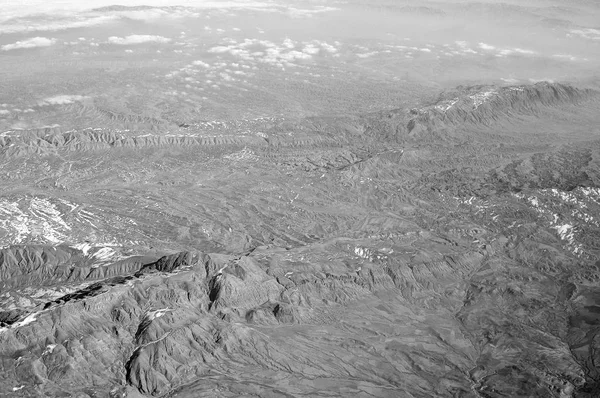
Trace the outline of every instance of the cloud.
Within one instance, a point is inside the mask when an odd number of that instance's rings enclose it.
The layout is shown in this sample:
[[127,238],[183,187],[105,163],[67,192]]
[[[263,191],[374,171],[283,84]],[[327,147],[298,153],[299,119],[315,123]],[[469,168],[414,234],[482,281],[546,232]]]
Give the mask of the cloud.
[[[174,6],[174,0],[127,0],[128,7],[122,6],[114,6],[115,0],[94,0],[93,4],[94,10],[89,11],[90,7],[90,1],[72,0],[49,1],[45,0],[3,0],[0,12],[0,23],[20,17],[32,15],[49,14],[56,16],[72,15],[76,13],[83,13],[87,15],[112,14],[131,14],[135,19],[135,15],[156,14],[165,11],[176,13],[194,12],[198,10],[248,9],[260,9],[273,7],[272,3],[246,0],[241,1],[229,0],[212,1],[204,0],[185,0],[178,3],[185,3],[186,7]],[[150,6],[144,8],[135,6]]]
[[375,51],[371,52],[359,54],[356,54],[357,57],[362,58],[368,58],[373,56],[379,54],[379,51]]
[[554,83],[554,79],[550,78],[540,78],[542,79],[534,78],[528,78],[529,82],[533,83],[546,82],[550,83]]
[[108,38],[108,43],[112,44],[121,45],[133,45],[153,42],[156,43],[167,43],[171,41],[171,39],[160,36],[152,35],[130,35],[125,37],[119,37],[113,36]]
[[317,6],[311,9],[301,9],[290,7],[285,10],[287,14],[294,18],[311,17],[316,14],[327,12],[336,11],[340,9],[338,8],[323,6]]
[[279,60],[284,60],[290,62],[301,59],[307,60],[312,58],[311,55],[304,52],[295,51],[291,51],[286,53],[281,53],[275,49],[268,53],[268,57],[264,61],[271,63],[278,63]]
[[324,41],[315,41],[315,43],[321,46],[321,48],[327,52],[332,53],[337,53],[338,51],[338,50],[335,46],[331,45]]
[[288,38],[286,38],[283,43],[283,46],[289,49],[291,49],[295,48],[296,43],[292,40]]
[[27,39],[22,41],[18,41],[14,43],[1,46],[0,49],[3,51],[8,51],[18,49],[27,49],[39,47],[48,47],[53,45],[56,43],[56,39],[52,38],[38,37]]
[[581,59],[569,54],[554,54],[553,56],[554,58],[563,59],[569,61],[575,62],[576,61],[587,61],[587,58],[585,58]]
[[19,33],[41,31],[56,31],[105,25],[120,20],[131,20],[148,22],[163,21],[170,19],[193,18],[204,16],[211,12],[217,12],[221,13],[225,10],[251,10],[270,13],[276,12],[293,17],[310,17],[316,14],[338,10],[337,8],[322,6],[304,6],[296,8],[270,1],[232,0],[186,0],[178,2],[186,6],[177,6],[175,0],[130,0],[126,2],[128,6],[114,6],[115,0],[94,0],[95,9],[89,11],[90,1],[74,0],[49,1],[45,0],[2,0],[0,10],[0,34]]
[[320,52],[320,48],[318,48],[313,45],[306,45],[302,51],[307,54],[314,55],[318,54]]
[[90,97],[78,95],[57,95],[59,96],[49,97],[39,101],[39,106],[50,105],[63,105],[70,104],[88,99]]
[[86,28],[100,25],[115,21],[118,17],[114,16],[83,16],[68,15],[70,16],[57,17],[51,21],[44,17],[38,20],[27,18],[16,18],[4,23],[0,23],[0,34],[20,33],[42,31],[57,31],[78,28]]
[[209,68],[210,66],[209,64],[200,60],[197,60],[192,62],[193,65],[201,66],[205,68]]
[[215,46],[217,47],[213,47],[208,50],[209,53],[224,53],[229,52],[236,49],[236,46]]
[[[492,45],[481,42],[478,44],[478,48],[492,54],[497,57],[502,57],[512,55],[534,55],[538,53],[534,51],[526,49],[518,48],[499,48]],[[458,51],[454,51],[451,53],[458,55],[462,52],[464,54],[481,54],[469,47],[469,43],[465,41],[454,41]]]
[[591,40],[600,40],[600,30],[598,29],[594,29],[589,28],[585,29],[581,29],[569,30],[570,34],[566,35],[570,37],[573,35],[579,36],[579,37]]
[[[208,53],[221,54],[229,54],[246,61],[263,63],[281,67],[288,66],[295,66],[294,61],[305,60],[309,60],[319,53],[323,50],[335,56],[338,51],[336,47],[325,42],[316,40],[300,43],[288,38],[284,39],[280,44],[268,40],[252,39],[245,38],[241,43],[233,39],[224,39],[220,45],[208,49]],[[336,45],[342,45],[338,42],[335,42]],[[295,49],[301,47],[301,51]]]
[[519,83],[519,81],[518,79],[510,78],[501,78],[502,81],[507,84],[511,84],[511,85]]
[[496,56],[500,57],[502,56],[518,54],[519,55],[532,55],[536,54],[536,52],[531,50],[527,50],[519,48],[514,48],[512,49],[503,49],[499,51],[496,55]]

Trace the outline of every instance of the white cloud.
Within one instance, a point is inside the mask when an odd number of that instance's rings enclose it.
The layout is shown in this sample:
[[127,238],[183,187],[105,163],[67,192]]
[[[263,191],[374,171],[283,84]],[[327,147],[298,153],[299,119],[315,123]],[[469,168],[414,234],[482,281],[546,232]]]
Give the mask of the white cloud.
[[306,45],[302,51],[307,54],[314,55],[318,54],[320,52],[320,48],[318,48],[312,45]]
[[108,7],[115,4],[115,0],[94,0],[93,5],[96,9],[90,10],[90,1],[72,0],[2,0],[0,10],[0,33],[17,33],[41,31],[55,31],[104,25],[119,20],[129,19],[139,21],[156,21],[168,19],[205,17],[209,18],[212,11],[221,13],[225,10],[252,10],[271,13],[276,12],[288,15],[292,17],[309,17],[316,14],[338,10],[337,8],[322,6],[303,6],[296,8],[270,1],[234,0],[186,0],[180,1],[178,6],[174,0],[127,0],[127,6],[132,7],[139,5],[154,7],[146,9],[135,9]]
[[[37,14],[49,13],[53,15],[63,16],[69,14],[85,12],[89,14],[121,14],[140,15],[158,13],[166,10],[150,10],[100,9],[104,7],[108,7],[118,3],[113,0],[94,0],[92,6],[89,1],[69,0],[50,1],[46,0],[3,0],[0,12],[0,23],[14,18]],[[273,5],[267,2],[245,0],[241,1],[229,0],[216,1],[198,0],[186,0],[178,3],[184,3],[186,7],[174,7],[174,0],[127,0],[126,4],[131,7],[136,6],[169,7],[168,11],[184,13],[199,10],[247,9],[271,9]],[[87,11],[92,7],[96,7],[96,11]]]
[[57,96],[49,97],[39,101],[39,106],[48,105],[63,105],[70,104],[88,99],[90,97],[78,95],[59,95]]
[[236,46],[215,46],[217,47],[213,47],[208,50],[209,53],[224,53],[229,52],[232,50],[236,49]]
[[378,51],[375,51],[366,53],[358,54],[357,53],[357,57],[362,58],[368,58],[373,56],[379,53]]
[[[321,46],[321,48],[327,52],[332,53],[332,54],[338,52],[338,50],[335,46],[331,45],[324,41],[315,41],[315,43]],[[337,45],[342,44],[338,42]]]
[[479,43],[479,48],[483,49],[484,50],[494,50],[496,47],[489,45],[485,43]]
[[553,57],[561,59],[563,59],[571,61],[577,61],[578,59],[577,57],[567,54],[557,54],[553,55]]
[[518,79],[510,78],[500,78],[502,79],[499,79],[508,84],[515,84],[519,83],[519,81]]
[[155,42],[156,43],[167,43],[171,41],[171,39],[160,36],[152,35],[131,35],[124,37],[119,37],[113,36],[108,38],[108,43],[119,45],[132,45]]
[[[534,55],[538,53],[534,51],[526,49],[518,48],[499,48],[495,46],[481,42],[477,46],[478,48],[498,57],[502,57],[512,55]],[[454,51],[451,53],[458,55],[461,53],[466,54],[481,54],[469,47],[469,43],[465,41],[456,41],[455,44],[458,48],[457,47],[458,52]]]
[[38,37],[27,39],[22,41],[18,41],[14,43],[1,46],[1,50],[6,51],[18,49],[26,49],[40,47],[48,47],[53,45],[56,43],[56,39],[52,38]]
[[291,62],[298,60],[307,60],[312,58],[312,55],[317,53],[321,50],[313,45],[307,45],[303,51],[292,50],[297,43],[289,39],[285,39],[281,44],[277,44],[268,40],[246,39],[243,42],[239,43],[234,40],[226,40],[230,44],[226,46],[222,45],[210,48],[209,52],[218,54],[227,53],[247,61],[254,61],[279,66],[292,66]]
[[539,79],[535,78],[529,78],[531,79],[527,79],[532,83],[544,82],[553,83],[554,83],[554,79],[550,78],[543,78]]
[[307,60],[312,58],[312,55],[302,52],[296,51],[292,51],[285,53],[279,53],[278,51],[274,51],[270,54],[271,56],[266,59],[272,62],[276,62],[279,58],[280,59],[290,62],[296,60],[302,59]]
[[300,9],[292,7],[287,8],[286,12],[291,16],[295,18],[306,17],[311,17],[316,14],[321,13],[335,11],[339,10],[338,8],[323,6],[317,6],[311,9]]
[[197,60],[191,63],[194,65],[201,66],[205,68],[209,68],[210,66],[209,64],[200,60]]
[[289,49],[291,49],[295,48],[296,43],[292,40],[288,38],[286,38],[283,43],[283,46]]
[[585,29],[581,29],[569,30],[570,34],[566,36],[570,36],[575,35],[586,39],[595,40],[600,40],[600,30],[598,29],[594,29],[589,28]]
[[108,15],[104,16],[88,16],[82,17],[80,16],[70,15],[68,16],[61,16],[49,21],[46,17],[39,20],[35,20],[23,18],[17,18],[0,24],[0,34],[20,33],[42,31],[57,31],[78,28],[84,28],[96,26],[116,21],[117,17]]
[[503,49],[499,51],[496,55],[496,56],[500,57],[504,56],[517,54],[522,55],[533,55],[537,53],[534,51],[517,48],[512,48],[514,49]]
[[513,50],[515,53],[529,55],[536,54],[536,52],[531,50],[527,50],[518,48],[514,48]]

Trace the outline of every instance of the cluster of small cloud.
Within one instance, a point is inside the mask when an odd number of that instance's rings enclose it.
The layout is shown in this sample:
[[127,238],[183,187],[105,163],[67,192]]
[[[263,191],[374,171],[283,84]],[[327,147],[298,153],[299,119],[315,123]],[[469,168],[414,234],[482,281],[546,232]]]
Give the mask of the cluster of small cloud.
[[21,49],[28,49],[40,47],[48,47],[56,44],[57,40],[53,38],[39,37],[35,37],[17,42],[11,44],[7,44],[0,47],[1,51],[7,51]]
[[177,78],[186,84],[185,88],[204,91],[204,87],[211,87],[215,89],[219,88],[217,81],[225,84],[240,81],[240,77],[247,77],[255,75],[252,71],[259,68],[235,62],[228,63],[226,62],[218,62],[211,64],[201,60],[197,60],[175,71],[169,73],[164,76],[169,79]]
[[575,62],[583,62],[589,59],[580,57],[569,54],[564,54],[545,55],[533,50],[516,47],[497,46],[483,42],[475,43],[470,43],[466,41],[456,41],[450,44],[445,44],[438,46],[431,44],[426,44],[421,46],[417,46],[390,44],[386,44],[368,47],[359,45],[354,45],[350,47],[350,51],[358,58],[365,59],[379,55],[390,54],[400,54],[409,59],[413,59],[419,55],[431,54],[439,59],[442,56],[454,57],[455,56],[492,56],[500,58],[505,57],[545,57],[551,59]]
[[[333,55],[339,51],[335,46],[323,41],[300,42],[287,38],[280,44],[266,40],[252,39],[246,39],[242,42],[238,42],[232,39],[226,40],[224,45],[213,47],[207,51],[216,54],[223,54],[227,53],[247,61],[252,61],[269,64],[281,67],[290,66],[295,66],[294,62],[301,60],[310,60],[322,51]],[[337,42],[335,44],[341,44]]]
[[154,35],[128,35],[130,36],[122,37],[112,36],[108,38],[108,43],[112,44],[121,45],[134,45],[148,43],[168,43],[172,40],[165,37]]
[[37,103],[41,106],[50,105],[65,105],[70,104],[88,99],[90,97],[78,95],[57,95],[59,96],[48,97],[43,99]]

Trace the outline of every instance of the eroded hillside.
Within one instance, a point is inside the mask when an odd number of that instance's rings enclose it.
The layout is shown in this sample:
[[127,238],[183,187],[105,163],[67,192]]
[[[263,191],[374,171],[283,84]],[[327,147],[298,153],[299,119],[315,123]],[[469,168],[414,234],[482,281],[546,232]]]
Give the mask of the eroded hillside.
[[0,394],[15,396],[131,396],[207,397],[218,396],[310,396],[405,397],[596,396],[600,376],[597,371],[599,251],[594,238],[600,234],[599,93],[560,84],[541,83],[530,86],[498,87],[461,87],[444,93],[428,106],[342,117],[246,120],[220,125],[195,123],[167,132],[93,128],[63,132],[60,128],[10,131],[1,136],[2,187],[0,235],[6,245],[0,252]]

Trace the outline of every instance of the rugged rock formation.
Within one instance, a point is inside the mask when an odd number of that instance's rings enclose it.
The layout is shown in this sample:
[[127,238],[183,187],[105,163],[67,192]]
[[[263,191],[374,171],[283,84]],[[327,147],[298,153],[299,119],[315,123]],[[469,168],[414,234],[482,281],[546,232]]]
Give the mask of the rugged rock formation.
[[[600,148],[597,133],[599,94],[554,83],[522,87],[465,87],[444,94],[432,106],[349,117],[267,121],[248,133],[206,137],[141,136],[140,132],[78,131],[13,132],[3,138],[2,181],[7,191],[0,204],[4,219],[0,229],[8,244],[0,252],[0,395],[23,396],[133,397],[290,396],[424,397],[597,396],[600,377],[596,368],[598,335],[597,307],[600,253],[594,240],[600,230],[600,182],[596,163]],[[25,163],[19,155],[34,151],[44,155]]]

